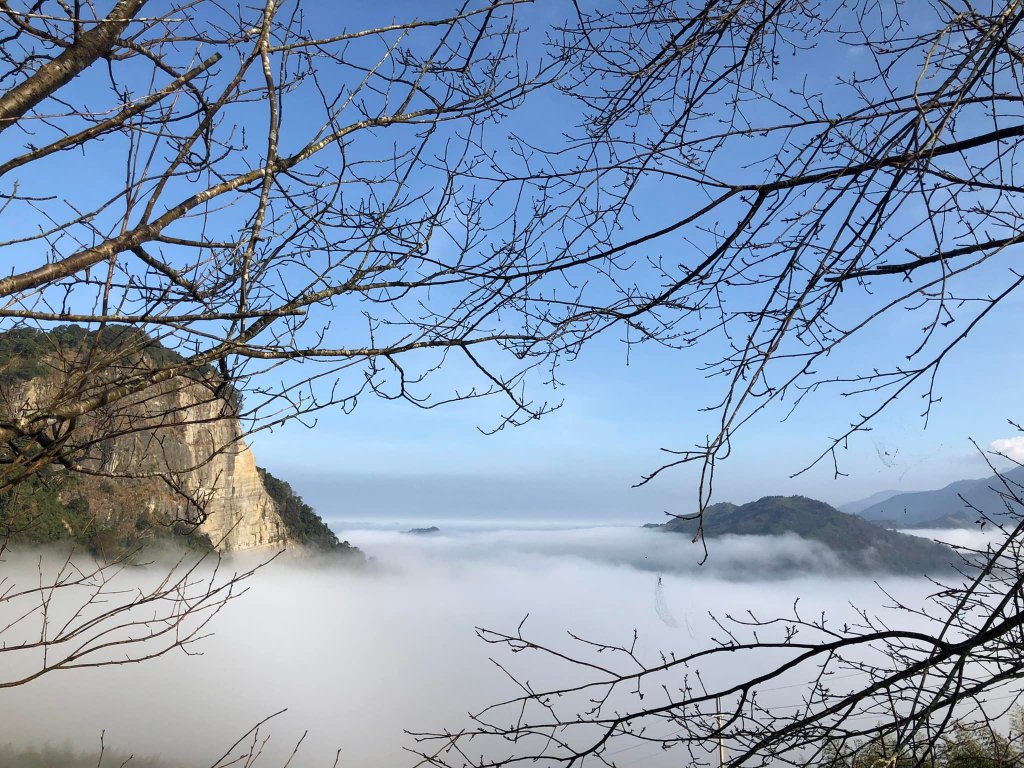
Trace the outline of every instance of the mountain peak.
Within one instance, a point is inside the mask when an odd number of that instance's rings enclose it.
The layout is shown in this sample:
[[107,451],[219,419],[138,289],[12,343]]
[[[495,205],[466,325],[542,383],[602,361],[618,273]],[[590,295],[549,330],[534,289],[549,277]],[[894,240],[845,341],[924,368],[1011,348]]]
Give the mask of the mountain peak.
[[[946,567],[955,559],[948,548],[927,540],[887,530],[856,516],[841,512],[824,502],[804,496],[766,496],[745,505],[716,504],[706,510],[703,522],[703,533],[708,538],[730,535],[773,536],[792,534],[823,544],[833,551],[842,565],[856,571],[884,571],[898,573],[917,574]],[[667,531],[695,535],[697,528],[697,520],[676,518],[656,528]]]

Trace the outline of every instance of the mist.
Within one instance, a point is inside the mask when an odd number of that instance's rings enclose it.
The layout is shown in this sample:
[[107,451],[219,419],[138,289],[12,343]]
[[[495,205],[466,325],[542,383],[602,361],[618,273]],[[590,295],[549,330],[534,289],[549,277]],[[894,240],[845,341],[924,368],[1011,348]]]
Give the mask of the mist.
[[[481,642],[474,627],[512,631],[522,622],[535,639],[569,646],[567,631],[607,643],[628,643],[637,630],[639,655],[653,661],[659,651],[682,652],[706,645],[715,631],[711,617],[755,611],[759,617],[789,613],[798,597],[802,611],[850,615],[850,606],[879,607],[885,600],[873,575],[824,577],[836,564],[827,549],[794,537],[734,537],[711,541],[708,563],[699,565],[703,551],[686,537],[635,528],[601,527],[562,530],[482,530],[423,536],[376,530],[339,530],[340,536],[360,546],[373,560],[359,571],[312,561],[279,559],[256,574],[247,593],[229,603],[209,627],[215,633],[193,648],[203,655],[173,654],[139,664],[51,673],[28,685],[0,691],[0,743],[20,745],[67,744],[80,749],[97,749],[102,732],[108,749],[210,766],[239,736],[268,715],[287,708],[260,731],[271,736],[260,764],[277,768],[305,732],[309,731],[292,766],[330,766],[340,749],[340,766],[415,765],[404,730],[432,731],[466,724],[466,713],[515,695],[518,690],[490,657],[543,687],[558,670],[525,666],[533,660]],[[935,589],[927,580],[890,578],[883,585],[895,597],[915,604]],[[6,575],[31,579],[32,569],[12,574],[18,560],[7,560]],[[679,756],[671,752],[661,759],[676,765]],[[789,576],[772,563],[787,562]],[[798,699],[798,690],[779,693]],[[748,672],[733,665],[728,674]]]
[[994,525],[988,525],[984,528],[964,529],[936,528],[904,529],[899,532],[936,541],[954,547],[963,548],[967,550],[984,550],[989,546],[1006,540],[1007,532]]

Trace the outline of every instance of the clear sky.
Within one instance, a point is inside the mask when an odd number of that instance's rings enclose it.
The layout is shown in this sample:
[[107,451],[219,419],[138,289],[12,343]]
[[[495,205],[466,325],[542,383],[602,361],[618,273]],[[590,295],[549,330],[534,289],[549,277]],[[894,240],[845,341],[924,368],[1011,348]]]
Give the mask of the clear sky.
[[[708,378],[700,367],[722,353],[721,339],[713,337],[685,352],[653,347],[632,348],[627,364],[626,347],[612,334],[589,345],[580,359],[561,368],[562,386],[550,396],[565,401],[561,409],[534,423],[486,436],[477,427],[492,427],[505,404],[497,400],[456,404],[427,412],[402,403],[363,400],[353,414],[323,413],[312,430],[295,423],[255,437],[257,460],[289,480],[325,517],[358,520],[395,516],[425,521],[455,517],[657,519],[664,512],[690,512],[695,496],[696,469],[676,469],[639,490],[630,487],[667,458],[659,449],[692,448],[713,426],[710,416],[700,410],[722,396],[722,381]],[[1016,436],[1007,420],[1019,418],[1019,385],[1024,359],[1012,333],[1020,316],[1020,300],[1010,300],[993,313],[945,363],[939,377],[939,396],[925,429],[919,388],[887,411],[840,453],[842,478],[835,478],[829,461],[798,477],[791,477],[827,446],[827,437],[841,433],[866,405],[827,394],[809,399],[788,419],[785,403],[761,414],[738,436],[731,457],[720,466],[713,500],[747,501],[763,495],[801,493],[839,505],[884,490],[923,490],[989,472],[969,439],[986,449],[993,441]],[[917,318],[893,313],[848,346],[838,364],[846,370],[866,370],[898,349],[898,342],[918,332]],[[809,51],[792,79],[827,92],[836,77],[854,69],[860,52],[850,49]],[[560,124],[550,116],[564,105],[542,93],[509,123],[519,130],[533,122],[539,131]],[[678,201],[652,187],[635,197],[641,228],[672,214]],[[971,279],[983,294],[986,280],[1003,281],[1011,262],[992,263]],[[536,23],[556,12],[556,3],[528,10]],[[413,5],[399,2],[387,8],[398,16]],[[748,158],[730,158],[740,167]]]
[[[469,516],[595,518],[657,520],[664,511],[680,512],[693,503],[695,476],[689,469],[675,469],[640,490],[629,487],[664,460],[658,449],[687,447],[702,435],[700,407],[708,402],[709,387],[698,368],[696,355],[660,351],[633,355],[627,367],[622,349],[610,341],[594,346],[577,364],[564,368],[563,408],[534,423],[486,436],[476,428],[492,425],[499,402],[460,403],[425,412],[402,403],[365,400],[352,414],[324,413],[312,430],[295,423],[253,440],[257,459],[288,480],[325,516],[368,521],[378,514],[424,520]],[[968,439],[974,437],[982,447],[1016,433],[1007,423],[1018,408],[1017,380],[1023,365],[1018,347],[1004,348],[999,340],[1000,329],[1013,325],[1009,306],[1005,318],[949,362],[939,386],[943,396],[925,430],[917,397],[896,406],[875,423],[873,432],[852,441],[840,468],[850,476],[834,479],[829,464],[791,479],[825,445],[825,438],[845,426],[843,412],[828,400],[813,400],[785,422],[777,411],[758,418],[738,441],[733,455],[720,466],[715,499],[742,502],[766,495],[799,493],[839,504],[883,490],[922,490],[989,473]],[[993,352],[1001,354],[1000,373],[986,375]],[[883,330],[873,340],[885,344]]]
[[[536,392],[538,399],[565,400],[561,408],[537,422],[485,436],[480,430],[494,425],[505,404],[496,399],[456,404],[426,412],[406,404],[363,399],[353,413],[323,412],[311,430],[295,422],[252,440],[258,461],[289,481],[326,517],[363,521],[386,515],[426,521],[454,517],[657,519],[664,512],[688,512],[695,497],[696,469],[676,469],[639,490],[630,487],[667,458],[659,449],[688,449],[703,438],[714,425],[703,409],[721,396],[723,381],[707,378],[701,367],[722,353],[721,339],[711,337],[694,349],[680,352],[652,346],[627,350],[613,334],[592,343],[578,360],[561,368],[562,386],[552,393]],[[827,445],[827,437],[842,433],[866,404],[825,394],[809,399],[789,418],[784,403],[761,414],[738,436],[731,457],[720,466],[713,500],[747,501],[763,495],[801,493],[839,505],[884,490],[923,490],[989,472],[969,439],[987,449],[993,441],[1016,436],[1007,420],[1019,418],[1019,384],[1024,358],[1012,335],[1023,307],[1013,299],[996,310],[944,364],[939,377],[939,396],[925,429],[919,388],[887,411],[840,453],[842,478],[834,478],[830,461],[792,478]],[[917,318],[893,313],[848,346],[838,364],[848,370],[866,370],[918,331]],[[795,77],[827,92],[836,77],[856,67],[857,49],[809,51]],[[533,124],[542,135],[560,125],[550,115],[565,106],[555,97],[541,93],[509,122],[509,131]],[[652,187],[635,197],[641,228],[672,214],[678,201]],[[984,293],[985,280],[1001,282],[1012,263],[992,263],[971,279]],[[557,3],[527,10],[536,27],[556,13]],[[402,16],[416,4],[402,2],[388,5],[387,13]],[[324,24],[338,21],[327,12]]]
[[[724,381],[707,378],[702,366],[724,354],[723,338],[712,335],[692,349],[680,351],[650,345],[626,349],[617,330],[589,344],[579,359],[560,367],[560,385],[555,391],[533,390],[537,400],[564,401],[562,407],[537,422],[485,436],[480,430],[496,425],[507,404],[498,399],[462,402],[424,412],[406,403],[362,398],[354,412],[321,411],[312,429],[296,422],[257,434],[252,441],[258,462],[290,482],[328,519],[367,520],[383,516],[427,521],[471,517],[657,520],[664,512],[689,513],[696,495],[696,468],[674,469],[641,489],[630,487],[669,458],[660,449],[689,449],[713,429],[713,415],[701,411],[721,398]],[[828,437],[842,433],[866,404],[825,393],[807,399],[792,416],[783,402],[759,415],[738,434],[731,456],[719,468],[713,500],[743,502],[763,495],[801,493],[839,505],[884,490],[926,489],[989,473],[969,439],[987,449],[994,441],[1016,436],[1007,419],[1019,420],[1019,386],[1024,360],[1015,332],[1023,305],[1011,296],[946,361],[940,373],[936,402],[925,430],[919,389],[914,391],[872,423],[872,431],[857,436],[840,455],[842,478],[834,478],[830,461],[792,478],[828,445]],[[849,345],[834,363],[838,370],[863,371],[899,358],[900,342],[919,333],[919,317],[892,312]],[[779,87],[817,88],[840,110],[844,97],[831,95],[836,78],[857,68],[858,49],[825,47],[803,53],[780,80]],[[309,25],[321,32],[422,15],[424,4],[403,0],[383,4],[309,3]],[[578,119],[565,99],[547,90],[535,95],[499,128],[543,142],[556,142],[561,131]],[[632,198],[638,221],[624,224],[621,240],[670,220],[684,203],[677,188],[647,184]],[[531,31],[520,50],[525,59],[543,55],[540,39],[550,22],[566,11],[567,3],[543,2],[524,8],[524,23]],[[969,278],[968,287],[984,295],[988,281],[1001,286],[1013,265],[1013,249]],[[686,260],[692,241],[663,241],[637,253],[637,262],[667,254]],[[307,130],[301,106],[289,106],[283,145]],[[91,194],[89,173],[63,179],[70,193]],[[457,382],[460,373],[452,368],[433,379],[438,392]],[[741,168],[757,154],[753,146],[749,158],[738,153],[721,159],[724,168]],[[98,168],[117,147],[109,142],[92,160]],[[33,220],[8,225],[35,228]],[[842,311],[857,313],[856,300]],[[27,183],[47,184],[42,176]]]

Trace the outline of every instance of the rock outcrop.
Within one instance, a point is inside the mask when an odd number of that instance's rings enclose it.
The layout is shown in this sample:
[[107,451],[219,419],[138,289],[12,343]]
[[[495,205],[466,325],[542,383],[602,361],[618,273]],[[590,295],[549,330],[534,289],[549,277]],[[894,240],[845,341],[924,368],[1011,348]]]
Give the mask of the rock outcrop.
[[[252,453],[242,437],[241,427],[227,400],[203,383],[179,378],[156,386],[77,427],[77,440],[84,447],[76,463],[90,474],[79,475],[75,490],[90,499],[92,512],[109,521],[116,515],[138,511],[117,509],[127,502],[163,521],[179,520],[195,524],[219,552],[283,546],[288,538],[284,523],[260,476]],[[28,412],[35,409],[59,393],[61,385],[48,377],[34,380],[16,388],[9,403]]]
[[[94,410],[74,421],[64,453],[78,471],[54,470],[74,479],[61,485],[62,503],[71,495],[84,500],[95,523],[115,531],[115,536],[159,524],[196,529],[220,552],[280,547],[293,540],[277,503],[270,497],[253,455],[244,440],[238,416],[239,397],[211,368],[168,379]],[[63,343],[58,352],[47,352],[47,336],[57,338],[58,329],[34,339],[44,358],[27,363],[23,356],[10,364],[20,375],[1,380],[3,410],[13,415],[55,412],[59,405],[91,396],[109,385],[110,377],[118,375],[110,364],[97,368],[90,380],[78,352],[94,337],[88,332],[77,328],[73,342]],[[122,375],[166,366],[170,351],[130,329],[132,349],[116,362]]]

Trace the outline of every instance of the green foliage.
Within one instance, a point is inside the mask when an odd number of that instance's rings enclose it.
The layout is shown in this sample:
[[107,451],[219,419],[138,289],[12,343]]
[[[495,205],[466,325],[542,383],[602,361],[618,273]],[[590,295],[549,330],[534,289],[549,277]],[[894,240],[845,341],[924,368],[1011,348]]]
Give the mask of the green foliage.
[[1021,747],[1020,715],[1008,735],[1001,734],[986,724],[971,726],[956,724],[931,748],[897,749],[891,737],[845,742],[831,742],[826,745],[815,768],[916,768],[921,765],[930,768],[1024,768],[1024,751]]
[[816,768],[917,768],[921,763],[914,755],[896,749],[890,738],[867,741],[858,741],[846,746],[836,743],[828,744]]
[[[820,501],[800,496],[768,496],[741,506],[725,503],[710,506],[705,512],[703,529],[704,535],[710,538],[725,535],[778,535],[790,533],[825,544],[847,565],[856,570],[876,569],[899,573],[936,573],[949,567],[957,558],[948,548],[920,538],[887,530],[857,516],[843,513]],[[663,530],[694,535],[697,521],[677,518],[661,526]]]
[[[137,367],[143,359],[147,367],[158,369],[181,364],[186,359],[176,351],[165,346],[138,328],[127,325],[109,325],[100,330],[90,330],[74,324],[56,326],[50,329],[16,328],[0,333],[0,386],[23,383],[35,378],[49,375],[58,370],[57,361],[82,357],[91,351],[102,354],[111,370],[120,366]],[[184,375],[195,381],[220,381],[220,374],[213,366],[206,364],[186,371]],[[242,394],[228,383],[221,393],[237,411],[242,409]]]
[[943,742],[940,752],[943,768],[1006,768],[1024,765],[1024,753],[1018,746],[1012,732],[1009,738],[990,729],[973,729],[957,726]]
[[279,479],[263,468],[257,468],[268,494],[275,502],[286,527],[288,538],[312,549],[336,552],[361,557],[362,553],[347,542],[339,542],[335,534],[316,512],[297,495],[288,483]]
[[204,551],[212,550],[212,543],[206,535],[185,524],[164,522],[148,512],[130,508],[132,495],[129,489],[119,489],[115,483],[78,476],[59,468],[49,468],[26,479],[9,492],[0,495],[0,537],[16,543],[43,544],[69,542],[105,560],[114,560],[137,553],[146,545],[160,543]]
[[12,491],[0,495],[0,536],[16,541],[26,541],[34,543],[47,543],[69,539],[82,543],[88,536],[91,521],[88,500],[75,495],[66,502],[61,501],[61,494],[69,492],[72,482],[64,470],[50,469],[31,476],[17,485]]
[[0,335],[0,385],[21,383],[49,373],[52,369],[43,361],[65,344],[75,347],[79,346],[84,338],[85,331],[79,326],[60,326],[51,334],[32,329],[22,328],[10,330]]
[[6,768],[98,768],[129,766],[133,768],[181,768],[181,764],[170,762],[152,757],[139,757],[105,749],[101,761],[99,748],[93,751],[77,751],[68,746],[58,747],[47,745],[41,748],[17,748],[10,744],[0,746],[0,764]]
[[53,373],[56,369],[53,360],[66,359],[85,353],[91,347],[107,354],[113,350],[141,350],[153,346],[159,346],[141,331],[127,326],[108,326],[102,333],[90,331],[78,325],[61,325],[48,330],[29,328],[15,328],[0,334],[0,385],[22,382]]

